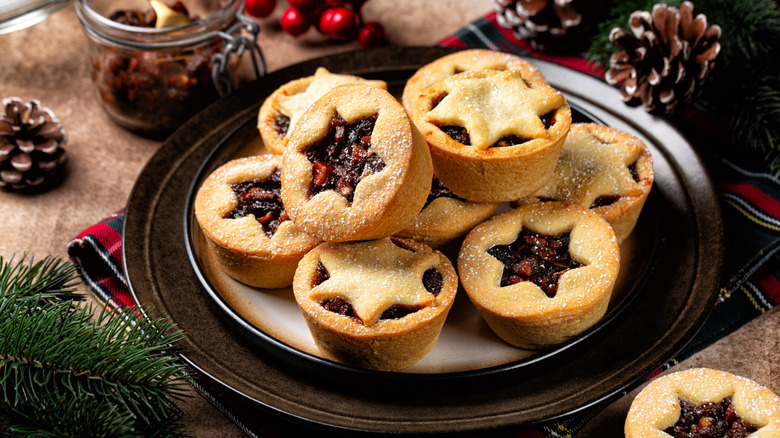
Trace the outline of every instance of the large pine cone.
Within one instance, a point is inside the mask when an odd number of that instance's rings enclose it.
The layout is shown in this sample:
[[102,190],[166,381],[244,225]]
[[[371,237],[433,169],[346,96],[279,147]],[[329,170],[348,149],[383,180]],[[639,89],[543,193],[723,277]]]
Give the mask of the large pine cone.
[[497,21],[503,27],[513,29],[515,36],[519,39],[528,41],[536,49],[547,52],[572,52],[582,47],[588,40],[582,37],[588,32],[603,2],[599,0],[493,0],[493,6],[497,13]]
[[606,74],[606,81],[611,84],[622,83],[620,91],[624,101],[631,105],[642,105],[646,111],[659,114],[670,114],[679,103],[688,101],[715,65],[715,61],[720,51],[721,28],[717,25],[708,26],[706,17],[701,14],[693,18],[693,3],[685,0],[679,9],[661,4],[655,4],[651,15],[648,11],[637,11],[631,14],[629,21],[632,35],[620,28],[614,28],[610,34],[610,41],[622,50],[612,55],[609,69]]
[[59,121],[48,108],[42,107],[39,101],[33,100],[27,103],[16,97],[3,99],[0,115],[0,187],[7,187],[18,189],[40,186],[46,182],[53,181],[60,173],[63,164],[66,160],[66,152],[62,147],[67,143],[67,137]]

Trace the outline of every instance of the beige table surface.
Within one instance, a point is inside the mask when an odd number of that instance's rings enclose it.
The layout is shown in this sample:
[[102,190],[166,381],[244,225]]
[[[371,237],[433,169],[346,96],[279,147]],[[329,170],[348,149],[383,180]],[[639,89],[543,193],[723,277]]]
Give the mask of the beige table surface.
[[[135,136],[113,124],[99,107],[92,93],[86,56],[86,42],[72,4],[43,22],[27,29],[0,36],[0,98],[18,96],[25,100],[38,99],[60,118],[68,134],[69,173],[62,186],[34,197],[0,190],[0,255],[7,257],[27,252],[39,257],[50,255],[66,257],[66,244],[81,231],[123,206],[141,169],[161,143]],[[381,21],[386,27],[389,41],[398,45],[431,45],[492,10],[489,0],[371,0],[365,7],[365,19]],[[780,309],[775,309],[672,369],[702,366],[729,371],[753,379],[780,394]],[[337,44],[325,40],[313,30],[300,38],[293,38],[279,30],[278,19],[286,2],[281,1],[272,17],[261,20],[260,42],[270,71],[304,60],[323,55],[357,49],[357,43]],[[183,405],[190,430],[204,437],[243,436],[242,432],[201,397],[195,395]],[[578,436],[597,437],[621,436],[623,420],[636,390],[619,399],[588,424]]]

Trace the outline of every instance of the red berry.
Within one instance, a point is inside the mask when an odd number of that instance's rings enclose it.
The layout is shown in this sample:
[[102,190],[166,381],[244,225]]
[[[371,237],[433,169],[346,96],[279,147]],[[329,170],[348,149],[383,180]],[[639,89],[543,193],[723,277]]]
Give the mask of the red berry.
[[350,39],[354,38],[358,30],[359,18],[351,9],[343,8],[335,8],[327,9],[320,18],[320,31],[327,36],[338,39]]
[[324,2],[328,5],[332,7],[339,7],[344,6],[344,5],[346,2],[346,0],[324,0]]
[[245,0],[245,8],[246,12],[255,17],[263,18],[266,17],[272,13],[276,5],[276,0]]
[[385,30],[381,23],[375,21],[366,23],[361,28],[358,35],[358,41],[363,48],[377,47],[383,45],[385,42]]
[[281,26],[283,30],[293,36],[299,36],[308,30],[311,24],[311,23],[307,16],[295,7],[289,7],[284,13],[281,19]]
[[289,6],[293,7],[297,9],[302,12],[309,12],[313,10],[318,4],[318,0],[288,0]]

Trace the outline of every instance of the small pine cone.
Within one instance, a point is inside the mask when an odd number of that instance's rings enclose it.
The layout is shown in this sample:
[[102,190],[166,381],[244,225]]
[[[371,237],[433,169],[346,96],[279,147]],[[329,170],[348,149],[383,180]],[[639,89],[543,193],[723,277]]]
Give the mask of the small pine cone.
[[652,14],[646,11],[637,11],[631,14],[629,22],[633,35],[620,28],[614,28],[610,34],[610,41],[622,50],[612,55],[605,79],[610,84],[621,84],[620,92],[624,101],[630,105],[642,105],[646,111],[658,114],[670,114],[679,103],[688,101],[713,68],[720,49],[721,28],[717,25],[708,26],[706,17],[701,14],[693,18],[693,3],[685,0],[679,9],[658,3],[654,6]]
[[513,29],[515,36],[519,39],[528,41],[536,49],[548,52],[573,52],[588,40],[582,37],[588,32],[603,1],[599,0],[493,0],[493,6],[497,13],[497,21],[502,27]]
[[62,147],[67,143],[67,137],[59,121],[48,108],[42,107],[39,101],[33,100],[27,103],[16,97],[3,99],[0,115],[0,187],[18,189],[40,186],[46,182],[52,181],[66,160],[66,152]]

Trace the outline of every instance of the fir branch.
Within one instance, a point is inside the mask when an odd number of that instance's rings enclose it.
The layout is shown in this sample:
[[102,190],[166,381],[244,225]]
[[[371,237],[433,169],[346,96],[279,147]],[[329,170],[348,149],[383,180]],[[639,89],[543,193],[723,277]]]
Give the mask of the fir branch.
[[735,2],[731,0],[703,0],[695,3],[696,13],[706,14],[709,24],[718,24],[723,32],[721,39],[722,53],[727,62],[761,63],[767,64],[765,57],[774,57],[780,49],[780,14],[776,3],[772,0],[753,0],[746,2]]
[[21,298],[33,296],[37,299],[54,300],[82,300],[85,296],[75,291],[78,283],[78,275],[75,265],[56,258],[48,257],[35,263],[32,257],[27,261],[28,255],[24,254],[18,262],[14,262],[14,256],[7,260],[0,256],[0,292],[3,296]]
[[[94,316],[92,306],[81,306],[71,300],[52,299],[52,291],[69,291],[70,281],[56,281],[70,278],[71,271],[61,262],[49,259],[47,263],[24,266],[8,262],[0,272],[0,402],[0,432],[14,436],[185,436],[179,402],[189,395],[188,370],[172,351],[184,335],[165,319],[144,322],[135,318],[125,318],[103,311]],[[51,287],[14,287],[27,284],[20,277],[36,278],[28,283]]]
[[763,154],[771,172],[776,175],[780,175],[780,90],[778,86],[780,82],[780,71],[756,79],[755,83],[735,86],[736,96],[719,96],[722,101],[717,107],[727,106],[731,109],[728,113],[728,124],[733,142],[743,145],[747,149],[756,151]]

